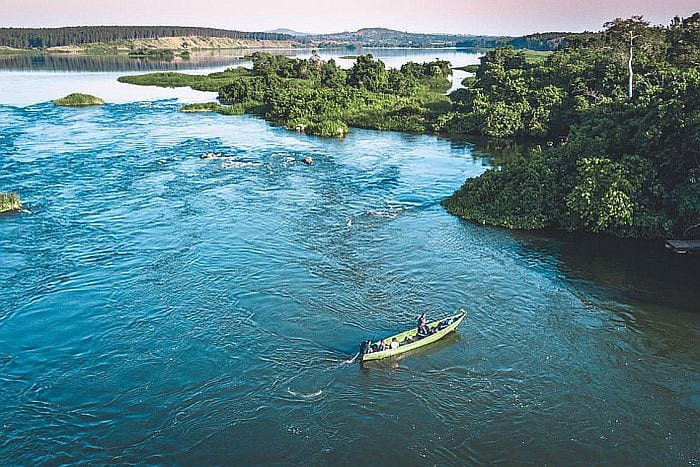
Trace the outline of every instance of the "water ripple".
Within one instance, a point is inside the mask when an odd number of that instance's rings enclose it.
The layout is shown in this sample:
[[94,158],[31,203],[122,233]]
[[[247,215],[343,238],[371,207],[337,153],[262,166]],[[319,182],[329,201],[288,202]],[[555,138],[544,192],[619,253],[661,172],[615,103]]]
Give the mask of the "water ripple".
[[[354,130],[343,142],[291,133],[255,118],[178,114],[175,100],[111,105],[82,112],[41,104],[20,108],[0,106],[0,188],[19,191],[30,212],[0,218],[0,408],[5,417],[0,438],[0,458],[16,463],[274,463],[349,464],[361,451],[364,463],[502,463],[641,462],[671,463],[692,457],[698,414],[698,315],[689,312],[695,291],[684,296],[658,276],[655,285],[668,300],[645,300],[648,279],[627,280],[634,268],[597,261],[592,270],[574,251],[581,243],[472,225],[447,215],[438,203],[467,178],[485,170],[469,147],[430,137]],[[462,307],[470,313],[458,332],[429,347],[370,365],[349,364],[361,340],[378,338],[414,326],[416,315],[426,310],[435,319]],[[200,159],[207,152],[223,154],[222,159]],[[309,154],[315,161],[310,167],[298,161]],[[276,449],[258,449],[261,438]]]

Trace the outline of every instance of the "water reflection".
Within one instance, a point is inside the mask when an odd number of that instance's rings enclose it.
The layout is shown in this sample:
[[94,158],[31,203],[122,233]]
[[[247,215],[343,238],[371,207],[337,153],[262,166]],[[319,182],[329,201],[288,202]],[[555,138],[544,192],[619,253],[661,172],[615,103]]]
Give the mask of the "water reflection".
[[[59,71],[84,72],[140,71],[144,72],[162,70],[190,70],[198,68],[223,68],[231,66],[236,66],[242,57],[255,51],[250,49],[231,49],[233,50],[218,51],[192,52],[189,60],[177,56],[171,60],[163,60],[139,58],[132,58],[125,55],[108,55],[104,56],[79,54],[18,54],[0,55],[0,69],[24,71]],[[291,54],[291,50],[273,50],[272,53],[278,53]]]
[[[190,58],[186,59],[177,56],[171,60],[159,60],[139,58],[133,58],[123,55],[49,54],[0,54],[0,70],[37,71],[102,72],[123,71],[192,70],[201,68],[208,69],[224,69],[228,67],[250,64],[245,57],[255,52],[265,52],[299,58],[309,58],[312,49],[224,49],[191,52]],[[370,53],[384,61],[388,67],[399,67],[408,61],[424,62],[436,59],[448,60],[455,66],[463,66],[469,64],[478,63],[479,54],[469,51],[454,49],[380,49],[366,48],[351,52],[355,54]],[[354,64],[355,58],[339,58],[349,56],[346,48],[320,49],[321,58],[335,60],[341,67],[348,68]]]
[[575,284],[577,288],[585,288],[591,294],[604,296],[607,301],[611,299],[646,309],[700,312],[700,290],[697,286],[697,279],[700,275],[700,257],[691,255],[680,255],[668,252],[661,241],[633,241],[601,236],[546,231],[542,232],[518,232],[513,234],[523,245],[522,256],[525,261],[546,262],[556,267],[565,279]]

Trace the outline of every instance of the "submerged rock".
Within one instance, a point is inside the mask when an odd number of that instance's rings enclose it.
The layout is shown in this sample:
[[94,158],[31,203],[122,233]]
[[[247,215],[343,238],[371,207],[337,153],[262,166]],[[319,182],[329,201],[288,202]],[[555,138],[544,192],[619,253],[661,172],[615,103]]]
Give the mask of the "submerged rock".
[[210,153],[205,153],[200,155],[199,157],[202,159],[216,159],[226,157],[219,153],[214,153],[208,152]]
[[263,165],[259,162],[230,160],[223,162],[223,169],[231,169],[247,167],[257,167]]

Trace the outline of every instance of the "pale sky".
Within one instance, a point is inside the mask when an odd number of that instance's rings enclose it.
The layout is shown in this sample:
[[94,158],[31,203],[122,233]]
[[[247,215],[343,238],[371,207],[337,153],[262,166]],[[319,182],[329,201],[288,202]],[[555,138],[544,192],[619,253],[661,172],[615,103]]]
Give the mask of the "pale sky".
[[521,35],[535,32],[601,30],[603,23],[618,17],[626,18],[635,15],[641,15],[653,24],[667,25],[675,14],[685,18],[700,9],[700,0],[582,0],[578,1],[528,0],[347,0],[340,1],[304,0],[64,0],[0,0],[0,27],[47,27],[89,25],[165,25],[202,26],[249,31],[262,31],[282,27],[304,32],[324,33],[356,30],[363,27],[383,27],[412,32],[434,32],[495,35]]

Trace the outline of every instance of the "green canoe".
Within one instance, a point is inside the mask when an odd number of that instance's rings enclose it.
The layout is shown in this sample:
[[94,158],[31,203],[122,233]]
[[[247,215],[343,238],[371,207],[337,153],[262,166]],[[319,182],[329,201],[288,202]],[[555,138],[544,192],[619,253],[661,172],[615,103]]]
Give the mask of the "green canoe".
[[[417,326],[407,331],[385,338],[384,341],[389,345],[395,337],[400,343],[399,347],[382,351],[376,351],[369,353],[360,353],[359,360],[361,362],[373,360],[377,360],[396,355],[433,343],[456,329],[467,314],[464,310],[460,310],[460,312],[456,315],[429,323],[428,326],[431,330],[435,329],[435,332],[424,337],[419,336]],[[449,322],[449,325],[438,331],[437,326],[444,321]]]

